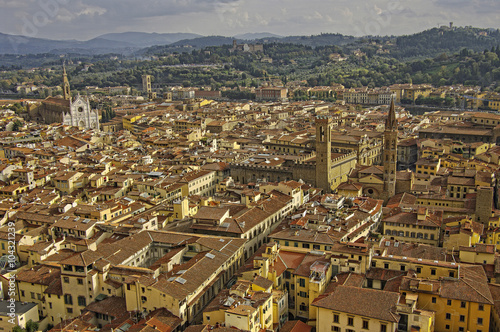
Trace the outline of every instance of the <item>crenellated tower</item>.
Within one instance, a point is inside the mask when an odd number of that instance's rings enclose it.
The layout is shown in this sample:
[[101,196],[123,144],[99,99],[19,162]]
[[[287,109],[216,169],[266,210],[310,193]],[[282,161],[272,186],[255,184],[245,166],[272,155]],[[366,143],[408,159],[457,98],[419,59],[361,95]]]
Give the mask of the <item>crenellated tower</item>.
[[63,65],[63,97],[65,100],[69,100],[71,97],[70,89],[70,85],[68,79],[65,67],[65,65]]
[[330,193],[332,181],[331,166],[332,162],[331,157],[331,134],[332,118],[328,116],[318,116],[315,121],[316,127],[316,187],[323,189],[323,193]]
[[398,128],[395,111],[394,100],[391,100],[389,111],[385,124],[384,139],[383,160],[384,172],[383,176],[384,186],[384,192],[383,197],[385,202],[396,194],[396,180],[397,158],[397,150]]

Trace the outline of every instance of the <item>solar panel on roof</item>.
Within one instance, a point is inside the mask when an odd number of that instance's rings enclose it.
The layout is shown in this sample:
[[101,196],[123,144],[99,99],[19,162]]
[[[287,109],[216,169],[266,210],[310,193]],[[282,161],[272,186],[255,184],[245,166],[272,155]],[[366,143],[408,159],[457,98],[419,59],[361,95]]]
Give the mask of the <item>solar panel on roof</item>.
[[208,258],[212,259],[215,258],[215,255],[211,254],[212,253],[207,253],[205,256]]
[[184,284],[188,281],[180,277],[176,278],[175,281],[179,282],[180,284]]

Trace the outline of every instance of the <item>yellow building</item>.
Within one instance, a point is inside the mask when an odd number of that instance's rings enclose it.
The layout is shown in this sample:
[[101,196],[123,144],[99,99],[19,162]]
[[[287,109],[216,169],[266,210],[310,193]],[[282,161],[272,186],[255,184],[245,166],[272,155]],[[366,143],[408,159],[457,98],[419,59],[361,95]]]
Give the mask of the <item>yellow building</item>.
[[141,119],[144,116],[140,115],[128,115],[123,117],[123,129],[132,132],[134,132],[134,123]]
[[442,221],[445,226],[445,230],[443,238],[443,247],[447,249],[450,252],[456,252],[459,247],[471,247],[476,245],[481,240],[481,236],[483,233],[484,225],[473,221],[468,216],[461,216],[454,218],[448,218]]
[[500,285],[496,284],[491,284],[491,282],[488,286],[494,301],[494,305],[491,310],[490,329],[492,331],[500,331]]
[[414,101],[419,97],[428,97],[433,90],[432,86],[423,84],[421,85],[413,85],[407,86],[404,90],[403,94],[403,98],[408,99]]
[[62,195],[66,195],[70,194],[74,191],[84,186],[88,180],[84,175],[84,173],[78,172],[58,172],[52,180],[54,185],[56,189],[60,191]]
[[266,278],[272,281],[275,289],[282,290],[288,294],[288,305],[289,313],[295,318],[299,317],[305,319],[314,320],[316,312],[310,309],[310,305],[315,298],[323,293],[332,275],[332,263],[330,258],[322,251],[313,252],[299,248],[279,249],[277,243],[271,243],[266,246],[267,250],[260,256],[255,257],[253,264],[248,266],[243,270],[241,278],[247,280],[253,280],[255,274]]
[[0,300],[0,330],[8,332],[11,332],[16,325],[24,329],[26,327],[26,323],[31,320],[36,323],[39,322],[38,306],[34,303],[30,302],[13,302],[6,300]]
[[493,244],[496,246],[496,250],[500,250],[500,217],[497,215],[493,215],[495,216],[491,217],[488,223],[488,227],[485,231],[486,238],[485,243],[489,244]]
[[181,188],[182,196],[186,197],[190,195],[213,195],[216,190],[216,172],[212,171],[202,170],[198,170],[200,171],[191,172],[184,176],[179,182],[183,184],[183,187]]
[[24,183],[17,183],[9,185],[0,188],[0,197],[3,198],[9,198],[14,200],[18,199],[20,195],[28,191],[29,189],[29,185]]
[[396,309],[400,299],[399,293],[342,285],[338,285],[333,292],[326,296],[315,300],[312,305],[317,311],[316,331],[321,332],[368,331],[392,332],[397,330],[399,319]]
[[461,262],[466,263],[472,264],[491,265],[495,264],[496,252],[495,245],[491,244],[484,244],[478,243],[471,247],[467,246],[459,247],[460,252],[459,256]]
[[428,209],[419,207],[418,212],[402,212],[386,218],[382,220],[383,228],[383,234],[392,239],[404,242],[430,244],[438,247],[439,243],[441,226],[442,214],[436,213],[430,213]]
[[427,174],[435,176],[437,172],[438,172],[441,165],[440,164],[440,159],[424,158],[422,158],[417,161],[416,166],[416,172],[420,174]]
[[458,278],[445,278],[438,280],[434,280],[406,277],[404,276],[399,290],[407,295],[418,295],[417,306],[435,312],[435,331],[466,331],[485,332],[489,331],[490,315],[494,302],[488,286],[487,279],[482,266],[465,266],[461,265],[460,274]]
[[260,330],[259,310],[251,306],[247,305],[242,305],[225,311],[225,321],[226,327],[231,328],[239,329],[244,331],[257,332]]
[[[273,324],[274,320],[273,315],[273,295],[270,291],[273,283],[263,277],[254,281],[239,280],[232,286],[230,290],[221,290],[217,296],[211,301],[203,311],[203,324],[209,324],[213,325],[220,324],[224,324],[229,327],[233,326],[247,330],[252,330],[262,328],[269,330],[273,328]],[[238,310],[241,307],[250,307],[250,313],[245,314]],[[257,317],[252,313],[257,312]],[[264,291],[255,289],[266,289]]]
[[372,268],[382,268],[386,270],[403,271],[403,272],[413,270],[418,278],[422,278],[436,280],[442,278],[455,278],[459,275],[458,267],[459,269],[459,264],[442,260],[435,260],[402,256],[388,255],[380,256],[382,255],[373,255]]

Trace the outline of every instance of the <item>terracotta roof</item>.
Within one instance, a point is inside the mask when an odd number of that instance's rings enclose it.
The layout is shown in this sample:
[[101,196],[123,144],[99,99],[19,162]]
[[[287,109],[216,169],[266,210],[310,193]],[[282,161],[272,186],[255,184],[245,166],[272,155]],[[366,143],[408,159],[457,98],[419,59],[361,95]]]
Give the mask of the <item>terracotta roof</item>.
[[91,311],[96,313],[107,314],[114,317],[117,317],[127,312],[126,303],[125,298],[113,296],[100,301],[97,301],[90,304],[83,310],[87,311]]
[[[340,285],[336,287],[333,293],[317,301],[312,305],[340,312],[368,317],[390,322],[399,322],[399,315],[396,314],[396,306],[399,302],[400,294],[396,293],[364,288]],[[375,303],[378,305],[373,305]]]
[[288,321],[281,327],[280,332],[309,332],[312,330],[312,326],[309,325],[299,320],[294,320],[292,321]]

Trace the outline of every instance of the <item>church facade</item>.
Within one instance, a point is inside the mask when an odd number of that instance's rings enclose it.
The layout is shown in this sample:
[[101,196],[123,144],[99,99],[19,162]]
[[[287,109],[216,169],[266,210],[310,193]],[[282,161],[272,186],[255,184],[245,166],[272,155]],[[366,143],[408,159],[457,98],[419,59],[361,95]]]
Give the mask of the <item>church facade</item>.
[[80,127],[87,129],[99,129],[99,116],[97,110],[92,110],[89,103],[88,99],[78,95],[73,101],[70,96],[69,106],[69,110],[67,112],[63,112],[62,117],[62,121],[63,125],[71,126]]
[[56,123],[60,123],[64,125],[78,127],[86,129],[92,129],[99,130],[99,111],[91,109],[88,98],[79,95],[75,98],[71,98],[70,87],[65,68],[64,67],[63,76],[63,98],[57,97],[49,97],[42,101],[40,105],[30,110],[30,115],[33,120],[42,122],[47,124]]

